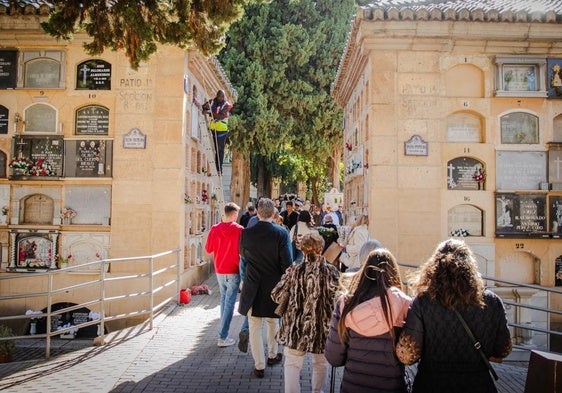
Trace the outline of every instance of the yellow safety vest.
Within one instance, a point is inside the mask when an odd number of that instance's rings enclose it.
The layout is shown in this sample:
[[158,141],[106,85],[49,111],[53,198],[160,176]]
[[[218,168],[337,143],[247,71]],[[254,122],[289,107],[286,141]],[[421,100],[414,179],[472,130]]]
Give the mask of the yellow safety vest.
[[228,119],[224,119],[222,120],[211,120],[210,125],[210,129],[214,131],[228,131]]

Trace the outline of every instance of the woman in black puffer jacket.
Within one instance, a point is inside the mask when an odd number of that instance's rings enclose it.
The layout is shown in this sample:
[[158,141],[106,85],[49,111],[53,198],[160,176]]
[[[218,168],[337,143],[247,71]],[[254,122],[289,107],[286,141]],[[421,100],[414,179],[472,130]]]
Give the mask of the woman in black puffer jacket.
[[405,392],[404,367],[396,357],[394,347],[399,330],[403,325],[411,299],[401,291],[401,282],[395,258],[387,249],[376,249],[370,253],[366,263],[352,278],[336,306],[326,346],[325,356],[332,366],[345,366],[341,388],[342,393],[385,392],[392,393]]

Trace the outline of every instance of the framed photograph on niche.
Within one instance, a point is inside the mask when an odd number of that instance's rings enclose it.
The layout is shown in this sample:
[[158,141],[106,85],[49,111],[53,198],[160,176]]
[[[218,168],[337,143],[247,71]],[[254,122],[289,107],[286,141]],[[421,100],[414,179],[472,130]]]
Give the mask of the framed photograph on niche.
[[546,74],[546,58],[538,56],[501,55],[496,57],[497,73],[497,85],[496,96],[510,96],[547,97],[545,78]]

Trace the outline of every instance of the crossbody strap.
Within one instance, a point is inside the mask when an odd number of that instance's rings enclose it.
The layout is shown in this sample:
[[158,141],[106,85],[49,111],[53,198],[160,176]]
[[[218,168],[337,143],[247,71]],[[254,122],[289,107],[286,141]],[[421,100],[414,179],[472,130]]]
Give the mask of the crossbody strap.
[[499,378],[494,369],[491,365],[488,359],[484,353],[481,347],[481,343],[475,338],[472,332],[468,326],[465,321],[457,310],[454,310],[457,316],[464,328],[473,343],[475,349],[480,355],[496,382]]

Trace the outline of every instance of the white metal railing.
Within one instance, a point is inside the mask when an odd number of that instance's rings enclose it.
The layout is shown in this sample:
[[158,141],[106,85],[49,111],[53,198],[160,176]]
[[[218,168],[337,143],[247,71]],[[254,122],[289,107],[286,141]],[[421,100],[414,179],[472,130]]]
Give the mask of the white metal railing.
[[[17,281],[32,278],[41,282],[48,288],[44,291],[22,293],[0,296],[0,309],[3,303],[17,299],[46,298],[46,312],[42,313],[0,316],[0,323],[7,321],[46,318],[45,334],[23,335],[8,337],[0,337],[0,341],[28,339],[46,339],[46,358],[50,358],[50,346],[52,337],[92,325],[99,325],[99,336],[102,344],[104,340],[106,322],[148,314],[149,329],[153,329],[153,322],[154,314],[171,302],[177,300],[180,292],[180,248],[148,256],[106,259],[69,267],[42,272],[0,275],[0,286],[6,288],[9,280],[12,288]],[[99,309],[100,318],[52,331],[51,319],[55,316],[70,312],[85,307],[92,307]],[[80,290],[82,294],[90,293],[95,294],[96,290],[84,291],[93,287],[99,287],[99,295],[75,305],[52,311],[53,297],[75,290]],[[144,308],[115,315],[106,315],[107,306],[112,302],[140,297],[148,297],[148,305]],[[109,264],[114,266],[121,263],[134,262],[143,261],[147,262],[146,272],[136,274],[107,276],[106,271]],[[99,274],[99,278],[66,286],[56,287],[55,282],[57,277],[61,277],[72,273],[83,273],[85,269],[90,274]],[[134,280],[144,280],[145,284],[140,284],[141,291],[108,296],[106,292],[108,286]],[[155,279],[175,269],[175,274],[173,279],[155,284]],[[155,306],[155,294],[175,286],[175,290],[171,291],[171,295],[161,297]],[[163,260],[166,264],[169,257],[175,256],[175,262],[160,266],[155,271],[155,261]],[[134,268],[139,271],[139,264]],[[126,284],[119,287],[126,288]]]
[[[517,288],[527,288],[552,294],[562,295],[562,290],[560,289],[532,284],[527,284],[511,280],[507,280],[489,276],[482,275],[482,277],[485,281],[504,284],[506,285],[500,288],[513,288],[513,291],[517,292]],[[522,332],[538,332],[547,335],[562,336],[562,332],[529,324],[525,324],[517,323],[517,321],[508,321],[508,325],[517,330],[519,336],[523,334]],[[546,321],[550,321],[550,315],[553,314],[562,315],[562,310],[536,306],[520,302],[502,298],[503,303],[509,306],[513,306],[517,309],[526,309],[543,312],[547,315]],[[527,350],[536,349],[536,348],[515,343],[514,343],[513,347],[518,349]],[[402,267],[410,269],[418,269],[420,266],[403,263],[397,263]],[[495,286],[487,286],[488,289],[499,288]]]

